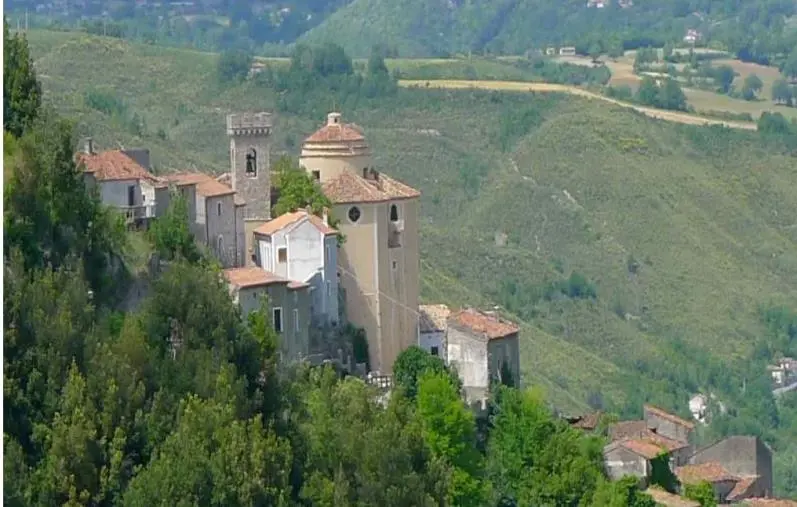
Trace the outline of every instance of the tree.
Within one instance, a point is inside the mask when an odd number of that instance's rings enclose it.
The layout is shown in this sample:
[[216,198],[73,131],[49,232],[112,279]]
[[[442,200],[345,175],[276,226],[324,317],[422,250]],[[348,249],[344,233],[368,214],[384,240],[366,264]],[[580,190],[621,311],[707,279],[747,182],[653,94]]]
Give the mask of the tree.
[[373,76],[388,75],[389,73],[387,66],[385,64],[385,58],[380,48],[373,48],[368,61],[367,72],[369,76]]
[[248,75],[252,66],[253,59],[252,55],[248,51],[240,50],[229,50],[224,52],[220,55],[217,67],[217,74],[220,82],[224,83],[239,82],[244,80]]
[[677,81],[673,79],[666,79],[663,85],[659,90],[657,104],[661,108],[673,110],[686,110],[686,97]]
[[792,88],[786,79],[781,78],[776,80],[773,84],[772,91],[772,100],[778,103],[782,103],[788,106],[790,106],[794,97],[794,93]]
[[658,87],[653,79],[647,76],[642,78],[642,80],[636,94],[636,99],[642,104],[654,106],[657,104],[659,91]]
[[717,503],[714,490],[711,484],[705,481],[695,484],[685,484],[683,495],[687,498],[699,502],[701,507],[716,507]]
[[754,100],[757,96],[757,95],[763,87],[763,83],[759,77],[756,74],[752,73],[746,77],[744,81],[742,91],[742,95],[745,100]]
[[459,394],[446,374],[428,372],[421,377],[418,385],[417,402],[417,412],[422,430],[423,438],[434,457],[444,464],[448,471],[448,476],[446,497],[448,505],[469,506],[481,506],[486,504],[490,494],[489,483],[483,479],[484,461],[476,446],[476,428],[473,413],[462,403]]
[[656,503],[651,496],[643,492],[639,488],[639,482],[637,477],[632,476],[628,476],[614,482],[603,479],[600,480],[594,497],[592,503],[596,507],[656,507]]
[[157,252],[166,260],[173,260],[177,258],[181,258],[193,263],[200,260],[201,256],[193,235],[190,231],[188,223],[188,209],[186,201],[182,195],[176,192],[171,195],[169,205],[165,214],[154,221],[148,232],[149,238]]
[[3,73],[4,83],[3,95],[4,125],[4,131],[8,131],[16,137],[20,137],[32,124],[38,113],[41,103],[41,87],[37,80],[33,63],[24,34],[9,35],[7,22],[4,17],[3,49],[4,59],[4,69]]
[[602,457],[600,440],[583,434],[569,427],[566,423],[555,419],[545,406],[539,391],[520,391],[512,388],[500,387],[497,392],[491,431],[487,451],[487,469],[494,488],[496,503],[501,502],[512,505],[577,505],[589,502],[602,476]]
[[791,51],[791,52],[785,62],[782,71],[783,75],[793,81],[797,79],[797,47]]
[[757,130],[762,133],[767,134],[775,134],[780,135],[789,134],[791,131],[791,127],[785,117],[780,112],[772,113],[764,111],[761,115],[757,123]]
[[712,73],[715,82],[718,86],[722,94],[723,93],[728,93],[730,90],[735,77],[735,72],[732,67],[725,65],[721,65],[715,68],[714,68]]
[[603,51],[601,45],[598,43],[592,43],[589,48],[588,53],[593,63],[597,62],[601,55]]
[[461,389],[461,381],[455,373],[449,371],[441,358],[432,355],[420,347],[413,345],[400,353],[395,362],[393,368],[393,377],[396,384],[403,387],[408,398],[414,400],[417,394],[418,382],[421,377],[427,373],[444,374],[448,375],[450,380],[459,393]]
[[321,216],[325,209],[331,208],[331,202],[323,193],[319,184],[306,171],[287,156],[283,156],[274,164],[274,170],[277,174],[275,184],[279,193],[278,199],[273,209],[273,215],[277,216],[305,208],[309,206],[313,214]]

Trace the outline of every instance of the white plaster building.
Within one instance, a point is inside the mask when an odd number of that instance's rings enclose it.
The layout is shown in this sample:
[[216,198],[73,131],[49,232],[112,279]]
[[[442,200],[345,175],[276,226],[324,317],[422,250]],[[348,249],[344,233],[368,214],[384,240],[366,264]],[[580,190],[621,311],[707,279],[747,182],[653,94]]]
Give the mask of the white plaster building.
[[255,264],[264,270],[271,272],[280,277],[309,284],[311,292],[311,312],[317,324],[336,325],[339,321],[337,263],[337,231],[329,226],[327,215],[322,220],[305,209],[291,213],[287,213],[267,222],[254,230],[255,252]]

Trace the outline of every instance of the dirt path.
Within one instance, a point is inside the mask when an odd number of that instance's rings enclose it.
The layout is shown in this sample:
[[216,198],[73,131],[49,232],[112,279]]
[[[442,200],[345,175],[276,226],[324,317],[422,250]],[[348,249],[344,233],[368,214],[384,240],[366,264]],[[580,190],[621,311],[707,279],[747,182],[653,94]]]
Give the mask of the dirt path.
[[399,85],[406,87],[416,86],[421,87],[457,89],[477,88],[491,90],[541,92],[553,92],[566,93],[603,101],[635,110],[652,118],[692,125],[723,125],[730,128],[757,130],[754,123],[734,121],[726,121],[706,118],[682,112],[664,110],[627,103],[573,86],[557,84],[508,81],[448,80],[400,80]]

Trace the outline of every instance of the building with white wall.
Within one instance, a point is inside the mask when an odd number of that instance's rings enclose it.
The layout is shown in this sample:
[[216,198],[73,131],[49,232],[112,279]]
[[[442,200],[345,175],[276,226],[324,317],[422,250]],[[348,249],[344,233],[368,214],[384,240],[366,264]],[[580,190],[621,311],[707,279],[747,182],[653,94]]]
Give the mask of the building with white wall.
[[311,313],[318,325],[335,325],[339,322],[337,265],[338,259],[337,231],[328,225],[328,217],[319,218],[307,210],[300,210],[292,213],[287,213],[265,223],[254,230],[255,254],[255,264],[264,270],[286,279],[295,280],[309,285],[311,292]]
[[447,305],[441,304],[435,304],[431,305],[419,305],[419,336],[418,345],[432,355],[440,357],[445,360],[447,356],[446,351],[446,340],[447,320],[451,312]]

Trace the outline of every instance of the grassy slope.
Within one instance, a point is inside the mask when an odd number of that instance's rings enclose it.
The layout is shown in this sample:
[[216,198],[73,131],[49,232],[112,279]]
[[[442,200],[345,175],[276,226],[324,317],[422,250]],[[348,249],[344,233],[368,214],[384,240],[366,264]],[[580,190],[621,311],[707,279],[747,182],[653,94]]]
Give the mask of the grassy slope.
[[[668,340],[675,337],[725,359],[747,354],[753,338],[762,334],[757,308],[778,300],[797,308],[797,289],[791,283],[797,276],[797,193],[795,159],[765,152],[752,133],[725,133],[710,138],[710,131],[654,121],[634,113],[577,98],[545,94],[491,96],[484,93],[406,91],[406,108],[358,109],[346,115],[366,128],[380,168],[423,190],[423,299],[475,305],[494,300],[503,278],[538,284],[558,276],[555,263],[584,273],[598,284],[597,302],[569,301],[540,304],[535,320],[523,323],[523,359],[525,379],[545,386],[556,405],[569,410],[584,408],[587,392],[598,390],[608,399],[622,403],[629,380],[662,393],[661,386],[637,372],[638,361],[665,360]],[[274,96],[246,85],[222,92],[212,81],[214,57],[200,53],[132,45],[116,40],[34,31],[29,36],[48,101],[78,120],[80,134],[92,134],[102,148],[117,143],[149,146],[160,169],[193,167],[214,172],[226,170],[227,154],[223,115],[246,108],[272,109]],[[543,120],[505,154],[495,147],[501,108],[495,101],[543,110]],[[82,96],[90,88],[116,90],[147,123],[143,139],[130,133],[123,124],[87,107]],[[279,115],[274,150],[295,152],[297,143],[323,120]],[[475,196],[464,191],[462,178],[482,174],[482,186]],[[644,262],[635,276],[626,269],[629,255]],[[495,247],[494,231],[506,232],[509,242]],[[675,393],[662,404],[685,403],[684,393]],[[618,305],[637,318],[626,320],[615,315]],[[421,94],[438,93],[434,101],[414,101]],[[439,137],[419,129],[437,129]],[[163,128],[166,140],[153,134]]]

